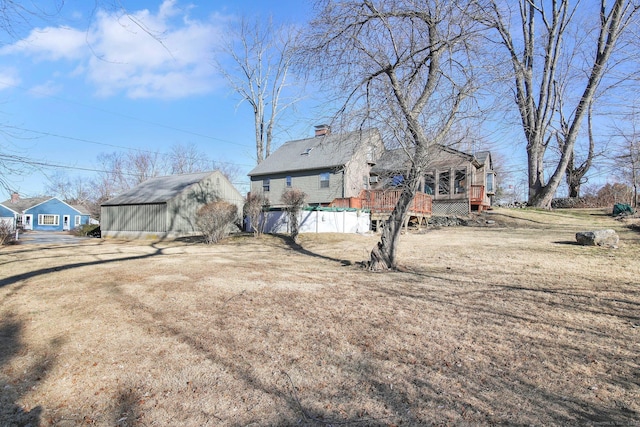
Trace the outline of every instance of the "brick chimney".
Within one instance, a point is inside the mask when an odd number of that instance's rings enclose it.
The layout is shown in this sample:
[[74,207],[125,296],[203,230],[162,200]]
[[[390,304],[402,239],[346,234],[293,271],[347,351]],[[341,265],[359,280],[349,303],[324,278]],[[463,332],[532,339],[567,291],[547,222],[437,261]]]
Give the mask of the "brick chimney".
[[17,192],[13,192],[11,195],[11,203],[14,204],[19,202],[20,198],[19,194]]
[[322,125],[316,125],[315,128],[315,137],[329,135],[331,131],[331,129],[329,125],[324,124]]

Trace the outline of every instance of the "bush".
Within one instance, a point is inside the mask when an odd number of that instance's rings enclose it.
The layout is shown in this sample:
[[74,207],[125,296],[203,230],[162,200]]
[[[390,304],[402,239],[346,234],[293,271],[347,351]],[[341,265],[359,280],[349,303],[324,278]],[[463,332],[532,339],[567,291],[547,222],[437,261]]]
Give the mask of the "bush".
[[8,223],[0,220],[0,246],[5,245],[11,244],[15,242],[15,231],[12,226]]
[[76,236],[91,237],[100,237],[100,226],[96,224],[86,224],[75,228],[73,232]]
[[263,233],[264,225],[264,217],[261,219],[261,214],[269,209],[269,199],[262,193],[249,193],[245,201],[243,208],[243,215],[248,218],[252,231],[257,236]]
[[211,244],[216,243],[228,235],[230,226],[238,219],[238,210],[236,205],[223,201],[217,201],[208,204],[199,209],[196,214],[196,225],[203,234],[206,243]]
[[293,188],[283,192],[281,199],[288,214],[291,227],[291,238],[296,244],[298,241],[299,228],[298,219],[298,214],[304,204],[307,194],[298,189]]

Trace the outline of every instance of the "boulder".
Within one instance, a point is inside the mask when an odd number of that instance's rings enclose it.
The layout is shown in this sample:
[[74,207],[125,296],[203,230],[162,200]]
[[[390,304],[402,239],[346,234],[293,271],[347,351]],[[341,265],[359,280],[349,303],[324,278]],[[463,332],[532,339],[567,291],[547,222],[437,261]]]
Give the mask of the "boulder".
[[603,246],[616,248],[619,241],[619,237],[615,231],[611,229],[606,229],[604,230],[600,230],[580,232],[576,233],[576,240],[579,244],[587,246]]

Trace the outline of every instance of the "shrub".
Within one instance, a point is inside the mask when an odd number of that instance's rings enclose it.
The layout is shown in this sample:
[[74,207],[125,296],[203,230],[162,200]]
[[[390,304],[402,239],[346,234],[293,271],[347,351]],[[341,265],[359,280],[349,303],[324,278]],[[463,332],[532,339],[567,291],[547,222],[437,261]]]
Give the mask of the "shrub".
[[217,201],[208,204],[200,208],[196,214],[196,225],[203,234],[206,243],[211,244],[216,243],[228,235],[230,226],[238,219],[238,210],[236,205],[223,201]]
[[281,201],[282,201],[288,214],[291,227],[291,237],[293,241],[297,243],[299,230],[298,218],[298,214],[304,204],[307,194],[298,189],[292,188],[284,191],[281,197]]
[[96,224],[87,224],[74,228],[73,233],[77,236],[100,237],[100,226]]
[[249,193],[246,198],[243,208],[243,213],[249,220],[252,231],[257,236],[263,233],[265,219],[260,215],[269,209],[269,199],[262,193]]
[[15,239],[15,231],[12,226],[12,225],[4,221],[0,221],[0,246],[14,243]]

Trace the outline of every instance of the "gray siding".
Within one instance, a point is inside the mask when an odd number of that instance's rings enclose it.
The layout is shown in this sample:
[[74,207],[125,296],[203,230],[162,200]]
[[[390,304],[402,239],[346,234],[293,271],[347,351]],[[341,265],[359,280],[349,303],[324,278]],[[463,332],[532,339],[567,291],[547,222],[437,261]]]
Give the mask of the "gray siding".
[[123,206],[103,206],[101,212],[101,230],[107,230],[110,232],[141,232],[162,233],[167,231],[166,211],[168,206],[164,203],[156,204],[129,205]]
[[[217,171],[212,173],[205,178],[187,187],[179,193],[165,202],[153,203],[130,203],[110,205],[102,205],[101,210],[101,231],[103,237],[148,238],[176,237],[186,235],[199,234],[195,220],[197,211],[206,204],[221,199],[238,206],[238,220],[240,220],[244,201],[242,196],[221,172]],[[157,191],[160,195],[165,189],[158,187]],[[151,198],[155,195],[150,193]]]
[[192,186],[186,191],[168,202],[168,207],[167,211],[168,219],[168,232],[182,234],[194,233],[198,231],[195,222],[196,214],[199,209],[206,204],[219,200],[224,200],[237,206],[238,210],[239,219],[242,213],[242,207],[244,202],[243,198],[231,183],[221,174],[216,173],[211,176]]
[[[270,188],[269,192],[264,193],[269,199],[272,206],[282,205],[281,196],[286,189],[286,176],[291,176],[292,180],[292,187],[300,190],[307,194],[306,202],[309,204],[328,204],[336,198],[343,198],[343,171],[317,170],[312,171],[294,172],[287,174],[275,174],[267,177],[263,176],[255,176],[251,177],[251,191],[258,194],[263,192],[263,178],[270,178]],[[321,188],[320,183],[320,173],[329,172],[329,188]]]

